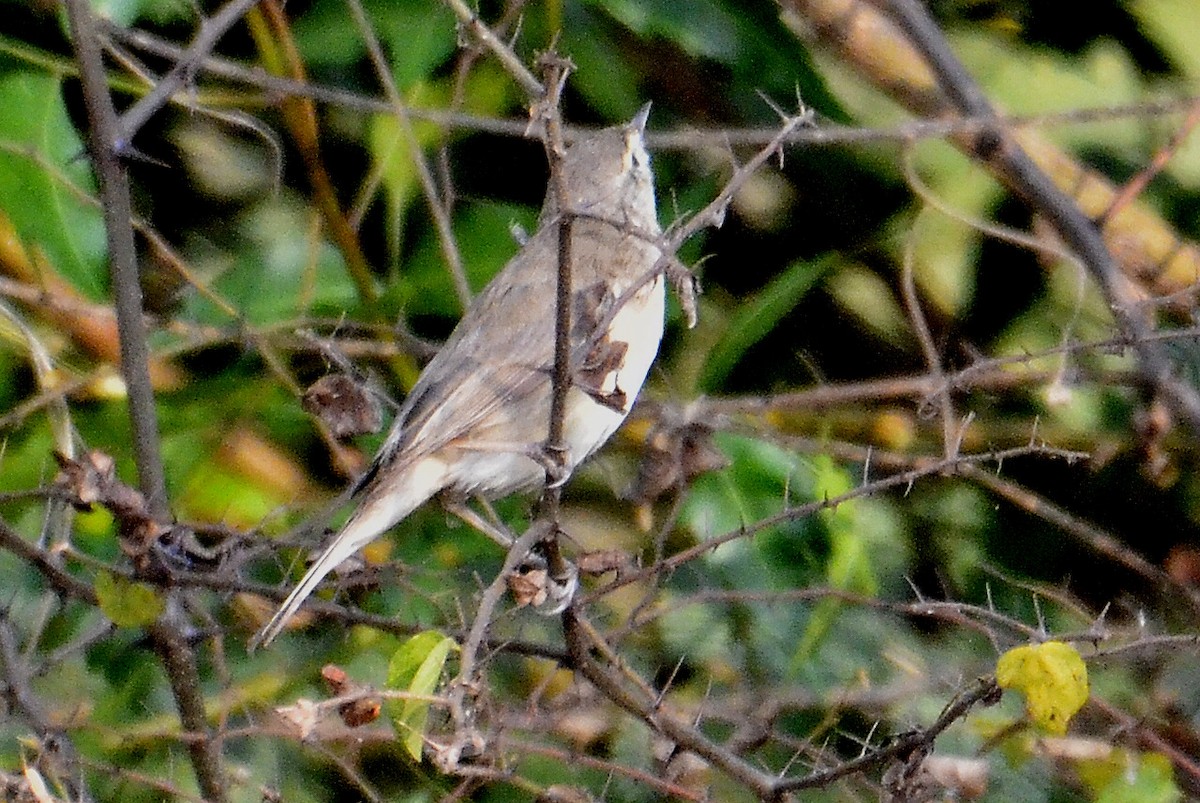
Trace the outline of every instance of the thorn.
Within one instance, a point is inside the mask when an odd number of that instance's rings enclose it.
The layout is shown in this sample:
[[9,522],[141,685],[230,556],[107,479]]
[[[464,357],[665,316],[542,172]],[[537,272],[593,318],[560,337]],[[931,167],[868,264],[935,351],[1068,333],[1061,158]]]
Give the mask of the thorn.
[[756,93],[760,98],[769,108],[773,110],[783,123],[789,124],[790,116],[764,92],[761,90],[756,90]]

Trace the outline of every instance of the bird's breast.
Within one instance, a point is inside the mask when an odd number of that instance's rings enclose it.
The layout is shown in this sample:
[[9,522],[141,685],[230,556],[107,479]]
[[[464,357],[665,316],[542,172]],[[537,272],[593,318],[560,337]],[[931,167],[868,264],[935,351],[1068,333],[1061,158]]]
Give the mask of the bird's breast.
[[604,338],[596,346],[598,360],[585,382],[577,382],[569,394],[563,428],[573,464],[578,464],[607,440],[624,420],[643,384],[657,353],[663,332],[665,294],[663,277],[659,275],[642,287],[615,312]]

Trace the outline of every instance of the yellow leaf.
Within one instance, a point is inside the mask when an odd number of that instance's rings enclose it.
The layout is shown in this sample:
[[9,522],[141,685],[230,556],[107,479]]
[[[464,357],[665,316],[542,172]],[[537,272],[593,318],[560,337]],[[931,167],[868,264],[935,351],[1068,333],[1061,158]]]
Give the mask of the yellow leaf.
[[1040,644],[1017,647],[1004,653],[997,662],[996,676],[998,684],[1004,689],[1016,689],[1024,695],[1029,716],[1041,728],[1055,734],[1064,734],[1070,719],[1087,700],[1089,691],[1086,665],[1074,646],[1061,642],[1050,641]]

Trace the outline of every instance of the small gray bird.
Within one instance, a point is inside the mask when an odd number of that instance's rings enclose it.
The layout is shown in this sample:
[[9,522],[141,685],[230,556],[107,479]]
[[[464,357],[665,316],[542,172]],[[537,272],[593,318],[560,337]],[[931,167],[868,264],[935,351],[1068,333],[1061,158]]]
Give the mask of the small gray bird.
[[[548,435],[553,364],[559,230],[563,215],[554,193],[548,191],[535,233],[476,298],[440,351],[425,368],[399,412],[380,453],[354,489],[358,507],[251,644],[269,644],[329,571],[439,493],[496,498],[540,486],[547,473],[540,451]],[[643,139],[648,105],[630,123],[585,135],[568,147],[561,164],[573,221],[572,234],[571,387],[564,412],[565,477],[610,437],[626,417],[656,355],[663,330],[664,300],[653,177]]]

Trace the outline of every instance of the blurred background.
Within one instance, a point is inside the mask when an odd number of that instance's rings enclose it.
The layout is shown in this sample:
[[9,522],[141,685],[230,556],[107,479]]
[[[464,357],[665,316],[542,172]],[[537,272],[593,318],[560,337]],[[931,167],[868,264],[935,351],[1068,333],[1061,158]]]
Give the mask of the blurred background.
[[[847,760],[889,735],[924,728],[1007,648],[1046,636],[1073,636],[1090,669],[1093,695],[1069,733],[1088,758],[1035,741],[1018,696],[969,716],[938,739],[938,752],[982,763],[983,786],[939,779],[931,793],[1000,800],[1173,800],[1200,790],[1200,685],[1194,637],[1200,623],[1197,440],[1145,380],[1101,290],[972,138],[901,31],[873,2],[482,2],[475,11],[528,66],[552,44],[574,63],[561,111],[573,127],[620,124],[650,100],[649,140],[664,228],[701,210],[799,107],[813,119],[736,191],[721,227],[702,230],[678,252],[703,285],[694,329],[672,300],[663,350],[630,423],[565,489],[571,553],[610,550],[627,573],[677,557],[665,571],[610,588],[615,572],[585,579],[586,604],[624,661],[727,746],[750,711],[764,734],[737,748],[753,765],[798,775]],[[304,618],[269,651],[247,656],[243,645],[274,604],[254,591],[298,578],[308,547],[286,536],[325,507],[367,463],[382,435],[343,438],[302,403],[305,388],[327,374],[352,370],[370,391],[398,401],[464,309],[403,128],[383,90],[389,80],[404,100],[470,287],[477,292],[518,248],[517,230],[533,231],[548,175],[542,143],[525,135],[529,98],[445,2],[367,0],[362,5],[388,65],[379,76],[352,8],[340,0],[257,5],[201,59],[180,92],[135,135],[129,163],[170,506],[178,521],[221,525],[185,549],[188,614],[211,725],[222,736],[230,799],[339,800],[532,799],[559,785],[597,800],[754,799],[754,793],[691,753],[681,753],[529,645],[561,649],[558,621],[506,608],[490,632],[526,646],[487,655],[487,726],[504,735],[505,771],[463,784],[404,753],[386,719],[358,728],[335,721],[301,741],[270,710],[329,693],[319,670],[335,662],[360,684],[384,687],[399,643],[432,627],[459,639],[504,556],[489,542],[431,504],[369,548],[325,599],[388,618],[391,630]],[[1035,160],[1102,230],[1143,320],[1189,387],[1200,377],[1193,319],[1200,203],[1200,142],[1195,137],[1200,7],[1176,0],[1039,4],[953,0],[928,4],[950,44]],[[57,2],[0,3],[0,330],[0,519],[34,545],[51,517],[56,423],[70,421],[84,445],[112,456],[124,481],[136,478],[110,302],[102,215],[84,149],[87,124],[68,28]],[[57,593],[45,574],[10,548],[0,554],[7,637],[31,668],[32,688],[82,754],[90,793],[102,800],[192,799],[197,793],[170,690],[134,616],[115,627],[113,596],[92,605]],[[150,0],[95,0],[112,95],[125,110],[170,68],[217,4]],[[171,582],[133,574],[110,508],[75,513],[55,559],[84,584],[128,574],[153,591]],[[1,723],[0,762],[15,776],[46,749],[16,704]],[[811,790],[812,800],[877,799],[888,789],[886,761]],[[510,527],[529,521],[530,499],[497,503]],[[845,505],[787,513],[880,481]],[[669,790],[639,780],[635,769],[677,785]]]

